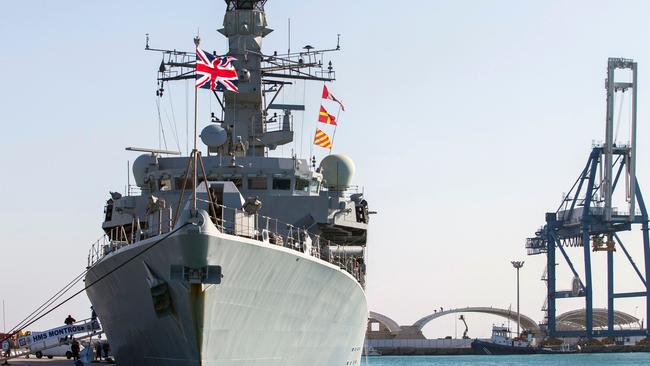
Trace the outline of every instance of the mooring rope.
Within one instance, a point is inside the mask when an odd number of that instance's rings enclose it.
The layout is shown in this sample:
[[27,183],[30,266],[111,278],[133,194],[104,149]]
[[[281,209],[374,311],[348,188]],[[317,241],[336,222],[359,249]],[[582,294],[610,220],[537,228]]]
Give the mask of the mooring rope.
[[[111,270],[83,288],[40,315],[25,323],[25,319],[19,324],[24,323],[18,330],[15,326],[10,333],[5,335],[0,341],[0,344],[19,333],[19,331],[33,324],[37,321],[48,315],[83,292],[95,285],[113,273],[126,265],[151,249],[184,227],[191,223],[187,222],[166,234],[165,236],[159,239],[138,253]],[[94,267],[90,267],[79,276],[80,277],[90,271]],[[26,318],[29,319],[36,311]],[[63,289],[56,293],[59,294]],[[42,304],[39,308],[43,308]],[[65,286],[65,288],[70,286]],[[64,293],[67,292],[69,288]]]

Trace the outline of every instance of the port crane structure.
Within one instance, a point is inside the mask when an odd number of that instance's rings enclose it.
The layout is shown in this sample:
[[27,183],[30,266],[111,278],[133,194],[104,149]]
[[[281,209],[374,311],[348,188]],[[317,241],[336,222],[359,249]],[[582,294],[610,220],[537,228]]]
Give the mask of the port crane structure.
[[[642,298],[645,302],[645,320],[650,319],[650,288],[647,283],[650,278],[650,243],[648,229],[648,214],[636,175],[637,159],[637,63],[630,59],[610,58],[607,65],[606,92],[607,97],[605,141],[601,144],[594,144],[586,164],[571,189],[555,212],[546,213],[544,226],[537,231],[534,237],[528,238],[525,245],[529,255],[546,254],[546,274],[543,279],[547,282],[546,315],[547,335],[553,337],[610,337],[649,336],[647,328],[614,329],[615,300],[623,298]],[[607,329],[593,329],[593,309],[592,257],[602,252],[606,255],[607,303]],[[558,331],[556,325],[556,308],[558,299],[584,297],[585,311],[585,330]],[[614,253],[625,257],[638,276],[642,285],[638,292],[617,292],[614,285],[615,272]],[[624,93],[631,93],[631,108],[629,114],[630,144],[616,144],[614,133],[614,117],[621,118],[621,111],[615,113],[615,99],[623,97]],[[641,232],[642,252],[642,267],[637,266],[637,262],[618,234],[639,227]],[[557,257],[563,258],[574,277],[571,290],[557,290]],[[570,249],[581,249],[584,266],[581,277],[568,253]],[[622,201],[624,208],[613,206]]]

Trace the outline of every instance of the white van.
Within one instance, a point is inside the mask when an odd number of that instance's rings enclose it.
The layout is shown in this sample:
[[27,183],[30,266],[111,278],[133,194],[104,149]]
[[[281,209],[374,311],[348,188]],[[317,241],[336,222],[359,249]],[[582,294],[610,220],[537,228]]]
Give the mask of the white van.
[[36,351],[35,356],[39,359],[45,356],[49,359],[51,359],[54,357],[65,357],[70,360],[72,357],[71,345],[67,344],[51,348],[41,351]]

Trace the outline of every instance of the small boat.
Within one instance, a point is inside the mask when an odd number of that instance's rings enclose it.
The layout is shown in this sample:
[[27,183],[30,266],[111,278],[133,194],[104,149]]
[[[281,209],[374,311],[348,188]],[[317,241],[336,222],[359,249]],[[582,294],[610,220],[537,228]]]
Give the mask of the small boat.
[[579,345],[575,347],[574,347],[570,345],[563,344],[562,346],[558,347],[539,347],[536,352],[536,353],[541,354],[564,354],[577,353],[581,352],[581,349]]
[[522,333],[522,336],[515,338],[510,337],[511,332],[508,327],[500,326],[493,326],[491,340],[482,340],[476,339],[471,343],[471,347],[474,353],[480,355],[499,355],[522,354],[531,354],[536,353],[537,349],[531,346],[531,334]]

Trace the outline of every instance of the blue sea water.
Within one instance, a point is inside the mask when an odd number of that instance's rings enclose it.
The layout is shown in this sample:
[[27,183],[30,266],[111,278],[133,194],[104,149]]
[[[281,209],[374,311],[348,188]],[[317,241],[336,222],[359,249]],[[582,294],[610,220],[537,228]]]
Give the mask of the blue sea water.
[[521,366],[589,366],[593,365],[614,366],[650,366],[650,353],[616,353],[614,354],[582,354],[560,355],[524,355],[502,356],[371,356],[367,358],[362,358],[361,366]]

